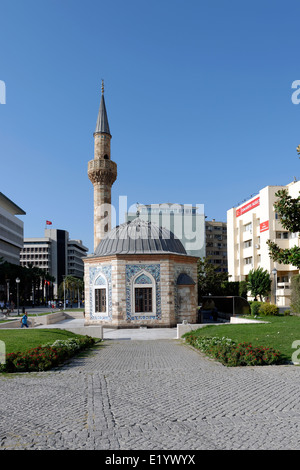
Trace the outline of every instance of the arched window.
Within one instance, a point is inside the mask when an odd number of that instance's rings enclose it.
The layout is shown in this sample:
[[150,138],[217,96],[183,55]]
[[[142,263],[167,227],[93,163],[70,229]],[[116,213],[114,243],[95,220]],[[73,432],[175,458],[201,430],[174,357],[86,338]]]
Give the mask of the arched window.
[[156,296],[155,291],[155,281],[151,274],[143,271],[139,273],[133,278],[132,287],[132,307],[133,311],[132,313],[136,314],[155,313],[156,308],[156,304],[155,300]]
[[107,313],[107,283],[105,278],[103,275],[99,275],[96,279],[94,283],[94,313],[108,314]]

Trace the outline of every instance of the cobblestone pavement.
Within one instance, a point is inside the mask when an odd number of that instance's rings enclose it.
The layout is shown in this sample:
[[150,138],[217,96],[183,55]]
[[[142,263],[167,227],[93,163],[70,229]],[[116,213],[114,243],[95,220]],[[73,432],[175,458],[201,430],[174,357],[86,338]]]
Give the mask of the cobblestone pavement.
[[105,341],[102,347],[87,357],[79,357],[64,367],[48,372],[0,376],[0,449],[117,450],[177,450],[300,449],[299,425],[300,421],[300,368],[296,366],[275,366],[236,368],[227,368],[209,359],[178,340],[134,341]]

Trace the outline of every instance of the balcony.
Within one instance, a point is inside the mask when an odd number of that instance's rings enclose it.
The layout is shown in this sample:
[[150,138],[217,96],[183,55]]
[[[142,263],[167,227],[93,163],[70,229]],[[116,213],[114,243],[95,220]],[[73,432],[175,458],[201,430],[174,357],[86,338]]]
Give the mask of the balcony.
[[276,292],[276,296],[289,296],[290,294],[290,283],[286,282],[281,282],[277,284]]

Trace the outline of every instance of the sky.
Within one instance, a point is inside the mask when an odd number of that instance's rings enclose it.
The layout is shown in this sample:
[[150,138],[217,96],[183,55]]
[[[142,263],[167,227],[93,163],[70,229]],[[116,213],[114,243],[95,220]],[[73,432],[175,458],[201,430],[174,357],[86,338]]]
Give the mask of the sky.
[[300,105],[293,102],[293,82],[300,80],[299,57],[299,21],[300,5],[298,0],[228,0],[79,0],[0,0],[0,86],[0,146],[1,176],[0,191],[27,213],[22,217],[25,237],[43,237],[46,219],[52,222],[51,228],[67,230],[71,239],[79,239],[93,253],[93,187],[87,175],[88,161],[93,159],[94,143],[93,138],[101,96],[101,80],[104,79],[106,104],[111,134],[111,159],[118,164],[118,177],[112,188],[112,203],[116,209],[118,223],[124,221],[124,214],[119,212],[120,197],[131,209],[138,202],[142,204],[161,203],[202,204],[208,220],[226,221],[228,210],[242,203],[267,185],[285,185],[299,177],[299,160],[296,149],[300,142]]

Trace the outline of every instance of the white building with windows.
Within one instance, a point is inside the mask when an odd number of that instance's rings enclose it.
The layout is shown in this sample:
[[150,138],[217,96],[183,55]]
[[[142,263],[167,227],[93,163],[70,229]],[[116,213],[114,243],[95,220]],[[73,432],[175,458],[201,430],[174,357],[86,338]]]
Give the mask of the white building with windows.
[[27,215],[24,211],[12,201],[2,193],[0,191],[0,258],[8,262],[18,265],[20,264],[20,252],[23,246],[24,230],[24,222],[18,218],[17,215]]
[[57,295],[58,287],[63,280],[63,276],[70,275],[80,278],[84,277],[84,266],[83,259],[87,254],[88,248],[84,246],[80,240],[70,240],[68,232],[64,230],[52,229],[45,229],[45,236],[41,237],[25,238],[23,247],[20,254],[20,264],[23,266],[34,266],[42,269],[56,279],[53,284],[54,290],[54,295]]
[[165,203],[151,204],[146,205],[138,204],[136,212],[126,213],[126,221],[133,221],[138,215],[141,219],[155,224],[172,232],[182,243],[187,253],[192,256],[203,258],[205,257],[205,223],[204,204],[198,204],[194,206],[189,204]]
[[[290,248],[294,246],[300,246],[298,234],[290,233],[282,227],[274,208],[274,204],[277,199],[276,194],[280,189],[287,189],[290,196],[294,198],[299,197],[300,187],[300,181],[295,181],[285,186],[268,186],[260,190],[258,194],[242,204],[227,211],[227,238],[228,270],[231,281],[239,281],[246,280],[250,270],[261,267],[269,272],[272,280],[272,289],[270,301],[274,302],[276,293],[276,304],[279,306],[290,306],[290,297],[291,279],[293,275],[299,274],[299,270],[291,265],[285,265],[273,262],[270,257],[267,242],[269,239],[277,244],[282,248]],[[274,268],[278,271],[275,277],[275,282],[272,272]]]

